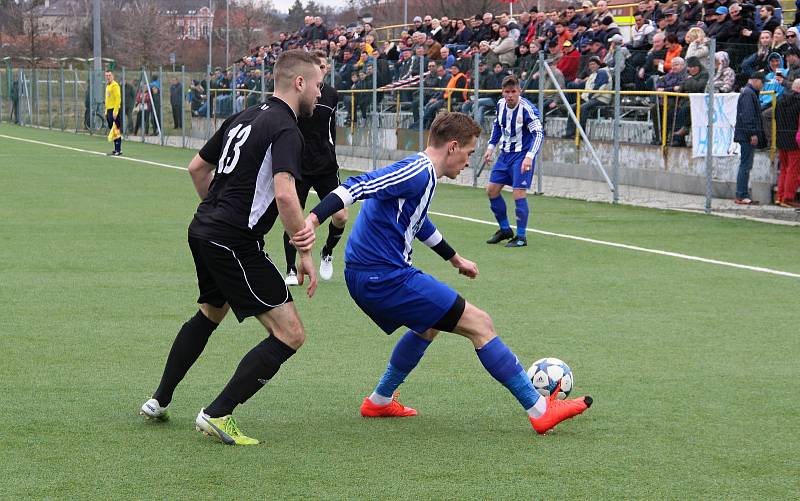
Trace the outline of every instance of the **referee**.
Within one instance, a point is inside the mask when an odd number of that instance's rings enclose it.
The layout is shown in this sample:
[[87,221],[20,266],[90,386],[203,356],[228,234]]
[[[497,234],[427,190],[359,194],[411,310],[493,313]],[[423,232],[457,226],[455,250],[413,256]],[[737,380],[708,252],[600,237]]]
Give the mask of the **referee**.
[[[159,387],[140,410],[146,418],[164,420],[176,387],[203,351],[210,336],[231,308],[239,322],[254,315],[265,328],[267,337],[244,356],[227,385],[211,404],[201,409],[195,420],[196,429],[229,445],[254,445],[260,442],[243,434],[231,414],[238,405],[245,402],[273,378],[281,367],[304,343],[304,329],[283,276],[265,252],[264,238],[279,217],[285,229],[293,235],[306,227],[294,182],[300,179],[303,139],[297,125],[297,116],[312,116],[322,77],[316,58],[299,49],[283,52],[274,67],[275,93],[260,106],[253,106],[228,118],[194,158],[188,169],[197,192],[202,200],[189,227],[188,242],[195,263],[199,293],[199,311],[182,326],[170,350]],[[300,250],[300,284],[306,272],[309,276],[308,297],[313,295],[317,282],[311,251],[314,237],[307,234],[291,242]]]
[[122,132],[121,121],[119,114],[121,103],[121,92],[119,84],[115,81],[113,73],[108,70],[105,73],[106,84],[105,95],[105,106],[107,123],[110,131],[115,123],[121,137],[114,139],[114,150],[106,155],[113,156],[121,156],[121,145],[122,141],[121,136]]
[[[335,88],[323,83],[320,97],[315,107],[313,116],[299,119],[299,127],[305,141],[302,168],[302,180],[298,181],[296,186],[301,205],[304,209],[309,192],[313,188],[321,199],[340,185],[335,148],[335,112],[338,101],[338,94]],[[330,280],[333,274],[332,257],[333,250],[341,238],[347,219],[347,208],[334,214],[329,225],[328,237],[321,251],[319,274],[323,280]],[[286,284],[291,286],[298,285],[297,272],[295,263],[296,251],[290,242],[288,234],[284,233],[284,246],[287,268]],[[325,52],[317,50],[309,53],[317,58],[324,78],[330,70]]]

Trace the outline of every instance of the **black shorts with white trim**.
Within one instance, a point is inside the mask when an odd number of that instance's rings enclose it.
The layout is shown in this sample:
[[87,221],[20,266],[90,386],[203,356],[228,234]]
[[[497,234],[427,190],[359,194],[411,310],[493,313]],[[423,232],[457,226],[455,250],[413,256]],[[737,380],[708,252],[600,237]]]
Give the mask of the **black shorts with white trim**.
[[197,275],[199,291],[198,303],[206,303],[218,308],[228,303],[239,321],[251,316],[256,316],[293,300],[282,275],[269,258],[264,249],[263,241],[218,242],[199,239],[190,236],[188,240],[195,264]]

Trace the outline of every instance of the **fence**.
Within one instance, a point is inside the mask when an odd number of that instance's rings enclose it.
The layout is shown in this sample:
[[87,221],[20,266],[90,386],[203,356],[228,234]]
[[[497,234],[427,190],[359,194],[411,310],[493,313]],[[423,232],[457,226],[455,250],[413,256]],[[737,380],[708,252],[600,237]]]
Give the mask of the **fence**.
[[[579,95],[584,90],[559,88],[542,70],[539,81],[523,80],[523,95],[540,108],[547,138],[563,137],[569,121],[576,124],[571,141],[547,141],[537,163],[536,191],[601,200],[628,200],[660,196],[655,193],[642,195],[641,187],[706,195],[706,205],[710,210],[712,193],[705,185],[710,177],[720,182],[730,181],[730,167],[720,166],[721,159],[709,159],[701,166],[691,159],[687,148],[673,146],[671,138],[676,126],[676,111],[689,94],[648,91],[597,91],[613,98],[608,105],[593,108],[588,118]],[[449,93],[447,88],[427,86],[423,64],[415,72],[424,76],[402,86],[378,87],[378,72],[365,68],[367,77],[355,83],[356,89],[339,89],[340,102],[336,116],[340,152],[364,168],[374,169],[411,151],[424,150],[426,129],[438,109],[464,111],[473,115],[485,131],[469,170],[464,172],[458,182],[480,186],[488,181],[488,170],[480,158],[492,125],[495,101],[501,90],[479,88],[480,79],[475,61],[470,88]],[[114,73],[123,90],[124,137],[146,141],[146,134],[154,132],[150,142],[194,147],[212,134],[226,116],[269,96],[269,76],[263,67],[258,89],[211,89],[209,98],[187,102],[191,79],[209,81],[207,75],[171,71],[122,68]],[[106,135],[104,107],[90,92],[91,72],[64,65],[57,68],[19,68],[7,64],[0,69],[0,122],[13,120],[24,125]],[[161,100],[155,99],[156,113],[143,112],[136,104],[135,89],[140,82],[150,83],[157,74],[162,86]],[[674,165],[691,166],[686,172],[693,177],[678,187],[663,179],[663,171],[676,170]],[[170,107],[173,77],[181,84],[180,106],[174,112]],[[333,63],[325,84],[336,85],[339,68]],[[774,113],[770,113],[772,128],[769,162],[775,157]],[[769,184],[769,166],[754,178]],[[572,178],[572,184],[556,189],[564,178]],[[642,171],[655,178],[642,183]],[[438,105],[432,105],[430,98],[439,95]],[[149,84],[142,87],[147,102]],[[10,97],[16,83],[16,101]],[[541,55],[540,68],[548,67]],[[564,105],[574,101],[574,111]],[[577,126],[586,117],[585,128]],[[86,106],[91,99],[95,106]]]

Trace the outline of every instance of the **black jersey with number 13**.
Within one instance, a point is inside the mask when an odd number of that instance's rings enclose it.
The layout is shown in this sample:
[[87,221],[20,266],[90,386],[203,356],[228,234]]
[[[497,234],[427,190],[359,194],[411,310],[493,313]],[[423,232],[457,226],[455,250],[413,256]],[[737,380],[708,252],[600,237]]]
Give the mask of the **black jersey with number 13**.
[[198,153],[202,159],[217,166],[207,197],[201,202],[189,227],[189,235],[201,239],[228,242],[246,240],[260,240],[272,228],[278,215],[275,199],[273,176],[280,172],[287,172],[297,179],[301,178],[301,167],[304,142],[297,125],[297,119],[292,109],[279,98],[269,97],[263,105],[251,107],[226,119],[220,128]]

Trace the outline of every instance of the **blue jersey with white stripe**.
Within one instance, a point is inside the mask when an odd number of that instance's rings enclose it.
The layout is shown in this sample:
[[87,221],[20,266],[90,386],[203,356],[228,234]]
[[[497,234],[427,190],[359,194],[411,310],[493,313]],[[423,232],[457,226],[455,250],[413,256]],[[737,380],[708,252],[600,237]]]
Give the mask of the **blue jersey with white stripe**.
[[520,97],[519,102],[512,110],[508,107],[504,98],[500,99],[496,106],[496,116],[489,144],[493,147],[500,143],[501,151],[510,153],[519,152],[525,152],[528,157],[533,158],[538,154],[544,138],[544,134],[539,111],[531,102],[524,97]]
[[365,200],[348,239],[345,254],[345,261],[348,266],[379,268],[403,268],[411,265],[412,244],[415,237],[429,246],[435,245],[443,239],[426,214],[436,187],[436,175],[433,163],[424,153],[418,153],[384,168],[349,178],[335,192],[348,206],[357,200]]

